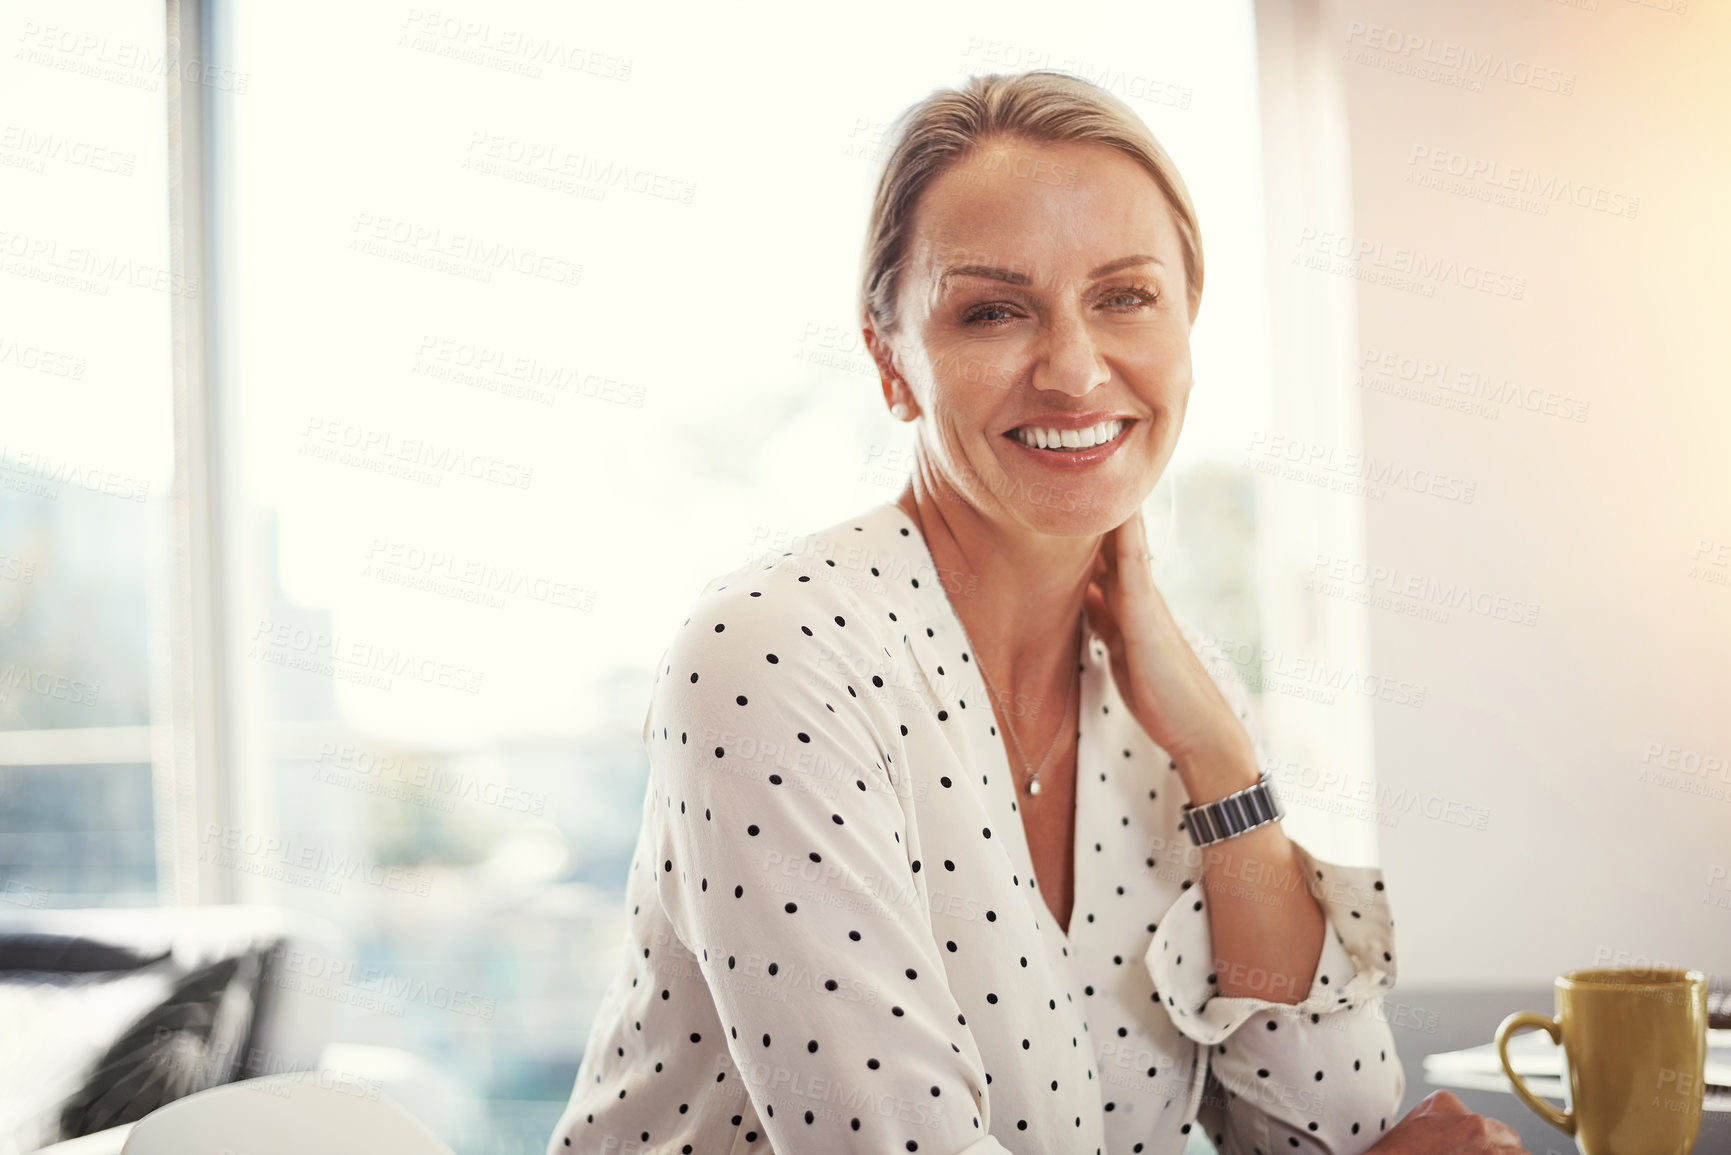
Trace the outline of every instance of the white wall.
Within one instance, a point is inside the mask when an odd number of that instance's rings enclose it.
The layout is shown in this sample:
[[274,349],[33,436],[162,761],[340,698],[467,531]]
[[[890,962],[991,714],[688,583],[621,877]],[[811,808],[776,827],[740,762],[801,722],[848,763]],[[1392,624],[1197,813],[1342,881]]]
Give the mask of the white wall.
[[[1318,292],[1357,276],[1360,361],[1374,350],[1445,365],[1448,383],[1463,373],[1556,398],[1537,414],[1507,400],[1482,417],[1432,403],[1463,394],[1431,388],[1431,401],[1381,391],[1360,376],[1364,454],[1398,469],[1432,470],[1473,487],[1471,502],[1391,484],[1381,496],[1360,497],[1367,535],[1365,563],[1538,606],[1532,626],[1454,608],[1443,623],[1370,607],[1370,666],[1427,688],[1422,708],[1377,705],[1375,758],[1382,808],[1380,851],[1399,925],[1403,985],[1528,983],[1624,953],[1731,974],[1731,547],[1731,219],[1725,211],[1731,154],[1731,5],[1693,0],[1482,0],[1444,5],[1405,0],[1324,0],[1322,32],[1344,79],[1352,161],[1353,235],[1334,248],[1325,237],[1271,236],[1271,247],[1326,263],[1307,271]],[[1430,156],[1496,164],[1495,180],[1568,180],[1586,206],[1528,189],[1547,211],[1484,199],[1494,186],[1484,175],[1440,191],[1421,183]],[[1404,250],[1445,270],[1395,287],[1371,279],[1396,267]],[[1653,780],[1653,747],[1679,750],[1675,780]],[[1476,268],[1496,272],[1491,291],[1468,287]]]

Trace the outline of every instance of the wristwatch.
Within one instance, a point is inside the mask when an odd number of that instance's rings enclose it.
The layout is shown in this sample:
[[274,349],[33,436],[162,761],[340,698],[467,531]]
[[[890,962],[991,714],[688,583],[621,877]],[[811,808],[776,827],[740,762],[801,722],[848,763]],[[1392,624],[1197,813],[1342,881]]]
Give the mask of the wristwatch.
[[1196,845],[1203,846],[1236,836],[1284,817],[1284,812],[1273,790],[1268,774],[1264,772],[1256,784],[1215,801],[1199,805],[1185,803],[1183,825]]

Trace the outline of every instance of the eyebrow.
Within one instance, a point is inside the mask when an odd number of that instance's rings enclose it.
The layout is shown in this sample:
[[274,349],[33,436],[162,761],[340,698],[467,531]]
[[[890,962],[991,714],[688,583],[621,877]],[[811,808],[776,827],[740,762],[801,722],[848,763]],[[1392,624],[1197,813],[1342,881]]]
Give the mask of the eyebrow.
[[[1027,274],[1007,269],[984,265],[963,265],[949,268],[939,278],[938,287],[941,291],[952,277],[969,276],[991,279],[1017,285],[1031,285],[1031,279]],[[1115,260],[1090,271],[1086,276],[1089,281],[1096,280],[1126,268],[1149,263],[1164,266],[1163,262],[1151,255],[1134,255]]]

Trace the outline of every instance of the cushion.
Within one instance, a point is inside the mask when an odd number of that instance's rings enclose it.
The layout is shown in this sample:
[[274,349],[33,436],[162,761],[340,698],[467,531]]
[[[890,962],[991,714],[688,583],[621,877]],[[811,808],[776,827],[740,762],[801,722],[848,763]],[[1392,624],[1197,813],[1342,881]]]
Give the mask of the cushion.
[[98,1060],[81,1089],[65,1102],[60,1115],[62,1138],[72,1138],[135,1121],[179,1097],[233,1080],[247,1060],[266,948],[252,948],[239,955],[218,960],[191,972],[177,983],[168,997],[137,1020]]

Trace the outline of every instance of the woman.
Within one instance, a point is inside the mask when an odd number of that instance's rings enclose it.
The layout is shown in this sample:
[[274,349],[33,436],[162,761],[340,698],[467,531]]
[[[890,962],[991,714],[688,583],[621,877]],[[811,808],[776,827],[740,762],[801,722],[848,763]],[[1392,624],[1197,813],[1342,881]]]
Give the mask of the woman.
[[891,413],[917,426],[916,472],[901,497],[812,536],[771,565],[745,565],[709,584],[662,658],[643,733],[652,769],[629,887],[629,949],[600,1008],[570,1102],[548,1151],[765,1152],[1181,1152],[1196,1125],[1224,1152],[1497,1151],[1514,1136],[1437,1095],[1396,1126],[1405,1078],[1375,1001],[1395,980],[1392,925],[1379,872],[1318,862],[1283,834],[1259,768],[1243,688],[1208,674],[1195,629],[1175,621],[1152,582],[1140,508],[1173,453],[1192,381],[1187,339],[1204,280],[1200,238],[1186,188],[1156,140],[1122,103],[1077,78],[1038,72],[977,78],[909,109],[877,190],[866,253],[861,319]]

